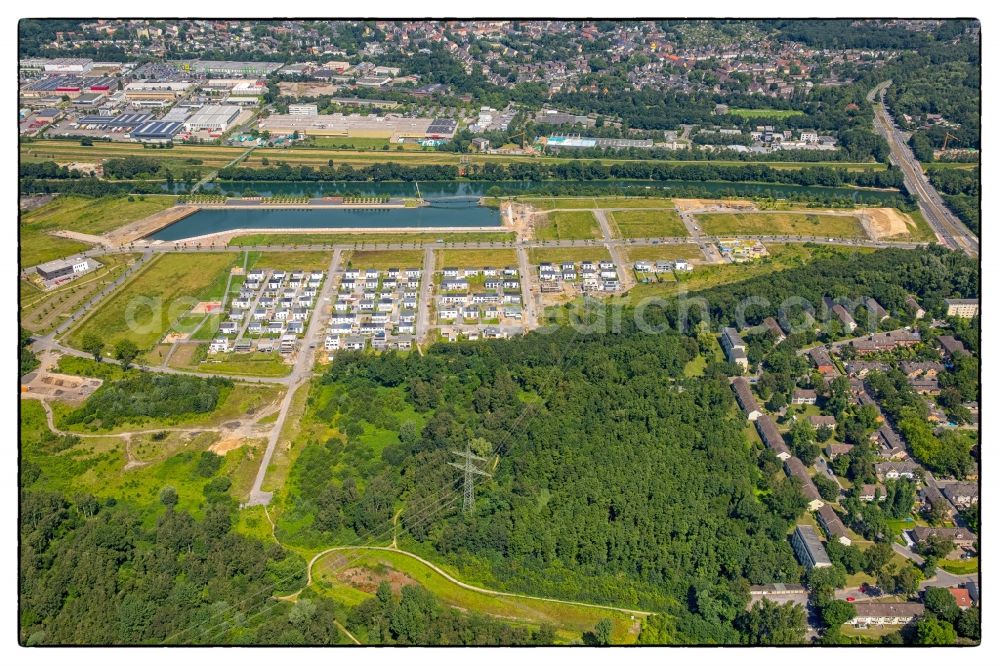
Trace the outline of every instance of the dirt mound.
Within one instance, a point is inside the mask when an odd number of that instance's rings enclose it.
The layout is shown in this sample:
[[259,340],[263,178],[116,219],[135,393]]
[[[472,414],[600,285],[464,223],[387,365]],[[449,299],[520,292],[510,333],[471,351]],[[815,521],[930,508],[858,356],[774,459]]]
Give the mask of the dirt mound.
[[702,199],[677,199],[673,199],[676,209],[682,212],[707,208],[722,208],[736,210],[754,210],[756,207],[752,201],[744,200]]
[[355,567],[336,572],[337,579],[363,591],[369,593],[374,593],[382,581],[388,581],[392,589],[397,594],[403,586],[418,584],[415,580],[400,572],[390,569],[380,573],[364,568]]
[[915,228],[914,222],[895,208],[864,208],[859,211],[867,222],[864,226],[873,239],[878,239],[909,235]]

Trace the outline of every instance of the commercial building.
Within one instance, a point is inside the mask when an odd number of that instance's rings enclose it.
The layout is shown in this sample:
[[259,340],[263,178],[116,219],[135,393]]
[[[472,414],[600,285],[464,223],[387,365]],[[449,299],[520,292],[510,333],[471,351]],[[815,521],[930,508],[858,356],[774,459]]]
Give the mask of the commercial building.
[[238,117],[240,113],[240,107],[232,105],[210,105],[200,109],[184,122],[184,127],[189,131],[205,130],[210,131],[226,131]]
[[45,280],[54,280],[79,273],[84,273],[91,269],[90,259],[80,256],[68,259],[58,259],[38,265],[36,268],[37,273]]
[[284,65],[279,62],[260,62],[226,61],[195,60],[182,65],[183,70],[198,74],[217,76],[232,76],[236,75],[262,77],[268,75]]
[[979,312],[979,299],[944,299],[947,306],[947,315],[967,319],[977,316]]
[[146,123],[135,129],[130,133],[130,138],[137,141],[152,143],[163,143],[172,140],[175,135],[179,133],[183,126],[182,122],[174,122],[154,121]]
[[90,71],[93,67],[93,61],[85,58],[59,58],[45,62],[43,68],[46,73],[59,74],[82,74]]
[[269,131],[273,135],[287,135],[297,132],[301,135],[310,136],[384,138],[391,139],[398,142],[431,138],[440,139],[449,139],[454,136],[457,126],[456,120],[413,117],[405,117],[393,115],[383,116],[370,116],[334,114],[324,115],[295,115],[290,114],[274,114],[260,121],[260,129]]
[[318,106],[315,104],[291,104],[288,108],[289,115],[298,116],[318,116]]
[[797,525],[792,536],[792,543],[793,549],[801,564],[808,569],[817,568],[831,567],[832,563],[813,525]]

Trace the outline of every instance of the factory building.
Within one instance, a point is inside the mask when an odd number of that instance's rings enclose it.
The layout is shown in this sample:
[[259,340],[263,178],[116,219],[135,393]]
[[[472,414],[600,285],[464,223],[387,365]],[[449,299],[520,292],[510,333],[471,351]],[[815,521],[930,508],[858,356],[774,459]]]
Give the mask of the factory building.
[[175,135],[179,133],[184,123],[178,122],[153,121],[146,123],[135,129],[130,133],[130,139],[145,143],[165,143],[172,140]]
[[225,105],[219,106],[213,105],[201,108],[185,121],[184,126],[189,131],[205,130],[210,131],[226,131],[237,119],[241,111],[239,107],[234,105]]

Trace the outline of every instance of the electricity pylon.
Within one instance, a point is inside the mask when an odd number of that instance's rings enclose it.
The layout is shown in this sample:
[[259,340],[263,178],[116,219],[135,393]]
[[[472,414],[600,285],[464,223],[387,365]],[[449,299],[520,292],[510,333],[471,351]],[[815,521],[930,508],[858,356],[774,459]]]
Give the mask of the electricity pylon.
[[474,461],[484,462],[488,462],[488,459],[475,455],[471,451],[471,443],[467,442],[465,452],[452,451],[453,454],[463,459],[464,463],[449,462],[448,464],[464,471],[464,485],[463,512],[467,513],[472,510],[474,502],[474,475],[478,475],[490,477],[490,474],[480,469],[475,465]]

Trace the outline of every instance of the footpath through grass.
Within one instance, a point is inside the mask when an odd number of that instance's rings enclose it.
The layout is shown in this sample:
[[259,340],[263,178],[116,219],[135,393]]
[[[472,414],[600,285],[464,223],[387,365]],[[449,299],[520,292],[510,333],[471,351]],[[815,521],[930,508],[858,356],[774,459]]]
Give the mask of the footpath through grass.
[[68,336],[67,342],[71,347],[81,348],[84,336],[89,333],[94,334],[111,347],[120,339],[131,339],[141,351],[148,351],[199,301],[221,299],[230,269],[243,259],[238,253],[169,253],[156,258],[103,303]]
[[634,619],[627,613],[576,604],[525,598],[518,596],[506,596],[467,589],[449,580],[417,559],[402,552],[359,549],[348,549],[329,553],[314,563],[313,580],[319,584],[344,583],[337,577],[345,565],[369,570],[383,578],[389,569],[403,574],[440,598],[443,603],[466,610],[534,624],[550,624],[565,631],[564,637],[575,642],[580,640],[584,632],[592,631],[600,619],[609,618],[613,623],[612,643],[617,644],[630,644],[636,641],[641,616]]

